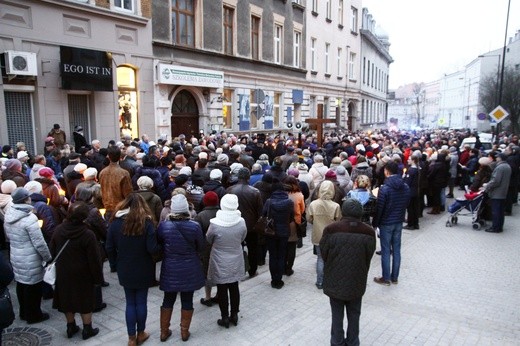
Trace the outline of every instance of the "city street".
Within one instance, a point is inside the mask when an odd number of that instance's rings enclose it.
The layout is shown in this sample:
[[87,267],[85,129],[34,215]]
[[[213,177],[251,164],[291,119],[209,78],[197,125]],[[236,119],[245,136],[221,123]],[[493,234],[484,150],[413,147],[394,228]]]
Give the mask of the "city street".
[[[380,286],[372,281],[373,277],[381,275],[380,256],[374,255],[362,308],[360,340],[363,345],[517,345],[520,339],[520,267],[517,262],[520,245],[520,207],[514,206],[513,216],[506,217],[504,233],[496,234],[472,230],[470,217],[459,217],[458,224],[450,228],[445,227],[448,213],[433,216],[426,214],[420,221],[421,230],[403,231],[402,264],[398,285]],[[196,291],[194,299],[195,312],[190,330],[191,337],[188,343],[198,345],[323,345],[330,344],[330,311],[328,297],[315,287],[315,258],[309,236],[304,241],[304,247],[298,250],[294,276],[284,277],[285,285],[281,291],[270,287],[270,277],[267,266],[260,267],[258,276],[241,282],[241,306],[239,325],[228,329],[218,326],[216,322],[220,315],[218,306],[208,307],[199,304],[204,290]],[[66,339],[66,324],[64,316],[51,308],[51,300],[43,302],[43,308],[51,314],[51,320],[32,326],[47,331],[52,337],[51,345],[68,345],[74,343],[85,345],[123,345],[127,343],[124,293],[118,283],[116,273],[110,273],[105,262],[105,276],[110,286],[103,289],[104,299],[109,307],[93,316],[93,326],[101,328],[99,335],[87,341],[82,341],[80,332],[72,339]],[[147,331],[152,335],[145,345],[165,345],[159,341],[159,311],[163,293],[156,287],[149,290]],[[175,306],[172,321],[173,334],[166,344],[184,344],[180,337],[180,299]],[[26,323],[17,319],[11,327],[27,327]],[[15,288],[13,283],[10,287],[16,305]]]

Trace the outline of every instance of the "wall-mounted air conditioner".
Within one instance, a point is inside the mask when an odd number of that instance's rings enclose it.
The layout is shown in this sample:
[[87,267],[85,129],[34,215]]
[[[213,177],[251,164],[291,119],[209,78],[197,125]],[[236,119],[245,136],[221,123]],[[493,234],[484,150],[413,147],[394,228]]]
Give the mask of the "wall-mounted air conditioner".
[[9,75],[38,76],[37,65],[37,58],[36,53],[29,52],[9,51],[5,51],[6,73]]

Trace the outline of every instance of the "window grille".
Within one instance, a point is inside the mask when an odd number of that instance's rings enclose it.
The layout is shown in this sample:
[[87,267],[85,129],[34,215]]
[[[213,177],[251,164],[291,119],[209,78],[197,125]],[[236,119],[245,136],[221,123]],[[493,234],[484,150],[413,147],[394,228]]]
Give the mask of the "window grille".
[[34,129],[32,109],[32,96],[30,93],[18,92],[5,92],[5,102],[7,125],[9,146],[10,145],[15,148],[17,142],[24,142],[27,148],[32,154],[36,153]]
[[77,95],[69,94],[68,97],[69,124],[70,128],[69,132],[67,133],[68,139],[68,144],[74,144],[73,137],[74,127],[77,125],[82,126],[84,135],[88,144],[91,140],[90,137],[89,118],[88,95]]

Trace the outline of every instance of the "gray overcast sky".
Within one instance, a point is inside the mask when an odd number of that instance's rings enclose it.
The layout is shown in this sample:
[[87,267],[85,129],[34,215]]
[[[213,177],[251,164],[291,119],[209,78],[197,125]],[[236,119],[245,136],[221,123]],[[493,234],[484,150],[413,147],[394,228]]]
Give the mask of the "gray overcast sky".
[[[444,74],[456,71],[483,53],[503,47],[507,14],[508,0],[439,0],[435,1],[419,0],[363,0],[363,7],[367,8],[380,27],[388,33],[390,42],[390,53],[394,60],[390,67],[390,90],[406,84],[417,82],[429,82],[439,79]],[[520,27],[520,0],[511,0],[511,5],[509,18],[508,37],[512,37]]]

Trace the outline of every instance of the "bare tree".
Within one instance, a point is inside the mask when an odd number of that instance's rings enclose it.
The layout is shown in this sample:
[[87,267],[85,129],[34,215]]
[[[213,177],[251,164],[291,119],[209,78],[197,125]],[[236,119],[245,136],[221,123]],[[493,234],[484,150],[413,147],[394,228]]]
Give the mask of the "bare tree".
[[412,91],[413,93],[412,105],[414,105],[416,116],[417,117],[416,126],[419,127],[421,123],[421,120],[424,115],[423,115],[421,110],[421,106],[424,102],[425,96],[425,91],[423,88],[424,84],[422,83],[415,83],[414,82]]
[[[501,106],[507,110],[510,115],[504,122],[508,121],[510,123],[508,130],[516,134],[520,133],[520,78],[520,70],[509,66],[505,67],[501,101]],[[498,105],[499,99],[499,81],[495,72],[482,78],[480,89],[480,102],[486,113],[490,113]]]

